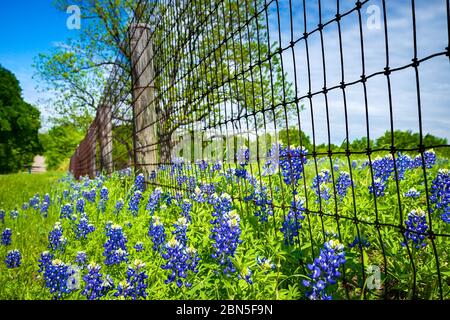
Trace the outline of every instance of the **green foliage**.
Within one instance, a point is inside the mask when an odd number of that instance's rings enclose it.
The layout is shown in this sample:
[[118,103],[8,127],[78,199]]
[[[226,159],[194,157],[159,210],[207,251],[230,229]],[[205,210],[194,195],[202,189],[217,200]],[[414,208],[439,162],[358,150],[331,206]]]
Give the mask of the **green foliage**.
[[21,89],[18,81],[15,76],[11,72],[0,66],[0,173],[7,173],[16,172],[24,168],[25,165],[31,165],[34,156],[41,151],[41,146],[38,139],[38,131],[40,127],[40,113],[38,109],[22,100]]

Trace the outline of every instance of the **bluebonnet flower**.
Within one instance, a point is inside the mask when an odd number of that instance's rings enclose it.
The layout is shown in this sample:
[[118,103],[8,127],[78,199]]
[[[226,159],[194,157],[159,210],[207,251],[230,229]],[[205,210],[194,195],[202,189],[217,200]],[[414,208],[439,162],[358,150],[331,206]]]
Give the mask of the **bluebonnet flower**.
[[172,160],[171,171],[171,175],[172,175],[177,172],[181,172],[183,170],[184,160],[182,157],[177,157]]
[[431,189],[430,201],[434,206],[433,211],[437,211],[442,213],[441,216],[442,220],[447,223],[450,223],[450,173],[448,169],[439,169],[438,173],[436,177],[432,182]]
[[294,245],[294,238],[297,237],[301,228],[301,221],[304,220],[304,215],[302,214],[305,210],[303,205],[303,201],[296,195],[291,203],[290,209],[288,213],[285,217],[282,226],[280,230],[284,235],[284,240],[287,245]]
[[127,262],[128,260],[128,254],[126,246],[127,240],[126,236],[123,233],[122,226],[115,224],[106,229],[106,234],[109,239],[107,241],[104,245],[104,253],[105,259],[104,263],[109,266],[110,265],[119,264],[124,261]]
[[50,289],[50,293],[54,295],[54,299],[60,299],[65,295],[71,293],[74,288],[73,281],[77,280],[72,276],[76,273],[75,269],[58,259],[56,259],[51,261],[51,263],[47,264],[44,270],[43,269],[44,274],[43,276],[46,283],[46,287]]
[[160,200],[160,201],[165,202],[167,206],[170,206],[172,203],[173,197],[172,199],[172,194],[169,192],[164,192],[166,193],[162,193]]
[[327,294],[326,290],[329,285],[334,285],[339,277],[342,276],[338,269],[346,262],[345,257],[344,246],[336,240],[330,240],[324,244],[324,248],[320,250],[319,257],[315,258],[313,264],[308,264],[308,268],[312,273],[308,276],[312,279],[310,281],[304,280],[303,285],[310,289],[306,294],[309,299],[314,300],[331,300],[332,296]]
[[162,189],[158,187],[159,188],[156,188],[150,196],[146,207],[146,210],[149,211],[150,215],[153,215],[159,204],[160,199],[162,194]]
[[374,179],[380,179],[381,182],[387,182],[391,174],[393,173],[394,169],[394,162],[392,157],[393,156],[389,154],[381,158],[382,157],[377,157],[372,163],[373,175]]
[[50,205],[49,202],[43,202],[41,206],[40,213],[46,218],[48,216],[48,212],[49,206]]
[[107,275],[104,281],[103,276],[100,272],[101,266],[95,263],[90,263],[87,267],[88,273],[82,277],[84,282],[85,282],[85,286],[81,293],[84,296],[89,300],[99,300],[115,287],[112,279]]
[[298,148],[288,147],[283,148],[280,144],[279,157],[279,164],[283,178],[284,182],[288,185],[298,186],[297,185],[302,176],[304,165],[308,162],[306,157],[308,152],[305,148],[296,147]]
[[0,220],[3,224],[4,223],[5,213],[5,211],[4,210],[0,210]]
[[96,200],[96,196],[97,196],[95,187],[89,191],[83,191],[83,193],[82,194],[85,199],[91,203],[94,203]]
[[134,250],[135,248],[136,252],[140,252],[144,250],[144,246],[143,242],[137,242],[135,246],[134,245]]
[[231,199],[229,195],[224,194],[220,197],[216,197],[214,205],[213,219],[211,221],[212,226],[210,238],[214,241],[213,245],[214,251],[212,258],[217,259],[220,265],[224,267],[223,272],[226,274],[235,272],[236,270],[230,258],[233,257],[238,246],[243,241],[239,239],[241,234],[240,222],[240,218],[236,211],[230,211],[231,207]]
[[350,243],[348,245],[349,248],[353,248],[357,245],[359,249],[368,248],[370,247],[370,243],[367,238],[363,236],[359,237],[356,235],[353,241]]
[[135,216],[138,214],[139,206],[139,204],[142,198],[142,192],[138,190],[136,191],[135,191],[129,203],[128,210],[129,211]]
[[187,230],[189,225],[189,221],[184,217],[180,217],[177,222],[172,225],[176,228],[175,229],[172,233],[175,237],[176,240],[181,244],[185,246],[187,245]]
[[70,219],[71,219],[73,212],[73,208],[72,204],[68,203],[61,208],[60,219],[65,219],[63,218]]
[[352,160],[352,161],[351,165],[353,169],[356,169],[357,168],[358,162],[356,160]]
[[235,175],[239,178],[245,178],[247,174],[247,170],[245,168],[248,164],[249,163],[250,153],[248,148],[246,147],[240,147],[236,154],[237,162],[239,167],[235,169]]
[[409,197],[415,199],[416,199],[420,196],[420,192],[418,191],[414,188],[411,188],[405,193],[404,194],[405,197]]
[[48,248],[52,250],[53,251],[64,251],[67,243],[67,238],[63,236],[63,229],[60,223],[61,222],[56,222],[54,226],[52,231],[50,231],[48,238],[49,244]]
[[15,210],[10,211],[10,218],[14,220],[18,218],[19,214],[18,210],[17,209],[13,209]]
[[118,199],[116,203],[114,212],[115,214],[119,214],[122,209],[124,205],[124,203],[123,199]]
[[38,272],[42,273],[43,272],[44,272],[48,265],[50,265],[54,257],[50,252],[46,251],[42,253],[41,254],[40,259],[38,259],[39,264],[39,268]]
[[163,224],[158,216],[152,216],[151,218],[149,230],[148,234],[152,240],[153,242],[153,250],[156,251],[160,251],[166,240],[166,238],[165,229]]
[[377,178],[379,179],[375,179],[373,184],[368,187],[369,188],[369,192],[373,194],[377,197],[380,197],[385,195],[386,182],[383,182],[381,179]]
[[30,198],[29,202],[29,206],[36,210],[40,209],[39,208],[40,198],[39,194],[35,194],[32,198]]
[[118,171],[119,178],[120,177],[127,177],[131,176],[132,172],[132,169],[128,167],[129,168],[125,168]]
[[405,176],[406,171],[413,168],[413,160],[410,156],[402,154],[399,151],[396,163],[398,178],[398,180],[402,180],[406,177]]
[[189,199],[184,199],[181,203],[180,205],[181,209],[181,215],[187,219],[189,221],[191,221],[190,210],[191,212],[192,205],[191,201],[187,200]]
[[208,169],[208,165],[207,161],[203,160],[198,160],[197,159],[196,164],[200,170],[201,171],[206,171]]
[[[425,166],[425,167],[429,169],[433,167],[436,162],[436,155],[434,151],[435,150],[427,150],[429,151],[425,151],[423,155],[423,159]],[[421,155],[417,155],[414,159],[414,162],[413,166],[417,168],[423,167],[422,166],[422,157]]]
[[196,273],[198,272],[197,267],[199,260],[200,260],[196,251],[193,247],[187,247],[179,242],[173,237],[165,246],[162,256],[166,261],[166,263],[160,267],[165,270],[169,270],[172,272],[164,282],[168,284],[175,281],[177,286],[180,288],[184,285],[189,288],[193,285],[186,280],[189,271]]
[[330,183],[331,181],[331,177],[330,172],[328,169],[324,169],[315,177],[314,178],[312,183],[312,187],[316,194],[319,198],[315,202],[319,203],[319,199],[326,201],[330,199],[331,195],[329,193],[329,188],[324,184]]
[[348,172],[340,172],[340,173],[336,181],[336,192],[339,196],[341,200],[346,196],[348,189],[352,184],[352,181]]
[[3,230],[1,238],[1,244],[5,246],[11,245],[11,239],[12,233],[11,229],[7,228]]
[[333,164],[333,170],[335,171],[339,171],[339,165],[335,164],[334,166]]
[[188,177],[184,175],[180,175],[176,177],[176,178],[178,185],[183,186],[183,185],[188,179]]
[[144,270],[145,264],[139,260],[135,260],[133,266],[128,266],[127,273],[127,280],[119,282],[115,296],[118,297],[130,298],[134,300],[140,298],[146,298],[147,296],[146,290],[147,288],[146,280],[148,277]]
[[254,214],[256,218],[257,216],[262,223],[268,222],[268,216],[272,216],[273,214],[272,200],[268,197],[267,187],[263,185],[261,186],[257,185],[253,193],[249,196],[244,199],[248,201],[253,200],[256,208]]
[[76,263],[81,266],[84,266],[87,262],[87,256],[85,251],[78,251],[77,254],[75,258],[75,263]]
[[200,189],[202,193],[204,198],[206,198],[207,201],[208,199],[208,203],[212,204],[213,196],[216,190],[216,189],[213,183],[204,183],[200,185]]
[[95,231],[95,227],[91,224],[90,224],[87,216],[86,215],[82,215],[78,224],[77,225],[75,232],[76,239],[87,239],[87,235]]
[[243,269],[238,276],[238,279],[241,279],[246,281],[247,283],[252,284],[253,284],[253,282],[251,278],[252,274],[252,270],[251,272],[250,268],[247,267]]
[[68,199],[67,198],[69,195],[69,190],[64,190],[62,194],[64,199]]
[[136,191],[144,192],[145,188],[145,178],[143,174],[141,173],[142,174],[138,174],[135,179],[134,186],[133,190]]
[[20,267],[22,258],[21,254],[19,250],[15,249],[16,250],[9,250],[4,261],[6,266],[8,269],[16,268]]
[[76,211],[79,213],[84,213],[85,207],[85,200],[83,198],[79,198],[76,202]]
[[206,201],[206,199],[203,194],[201,189],[197,186],[193,191],[191,198],[198,203],[202,203]]
[[406,247],[407,241],[412,241],[417,249],[419,249],[426,246],[425,239],[427,232],[428,227],[425,212],[420,209],[416,209],[418,210],[413,210],[408,214],[408,218],[405,222],[406,226],[406,230],[404,233],[404,235],[407,240],[401,244]]
[[257,255],[256,261],[261,270],[266,272],[267,274],[270,270],[274,270],[276,267],[276,265],[270,259],[263,257],[262,258],[258,256]]
[[50,196],[47,192],[44,196],[43,201],[41,202],[45,203],[44,202],[48,203],[49,206],[51,203]]
[[220,171],[222,168],[222,163],[219,161],[217,161],[213,163],[211,167],[211,171],[213,172]]
[[109,199],[109,191],[107,187],[103,186],[101,190],[100,189],[100,194],[99,209],[103,212],[105,212],[106,208],[106,204]]
[[29,208],[29,204],[27,203],[23,203],[22,206],[22,210],[27,210]]
[[155,180],[157,176],[157,172],[154,170],[152,170],[149,176],[150,181],[151,180]]

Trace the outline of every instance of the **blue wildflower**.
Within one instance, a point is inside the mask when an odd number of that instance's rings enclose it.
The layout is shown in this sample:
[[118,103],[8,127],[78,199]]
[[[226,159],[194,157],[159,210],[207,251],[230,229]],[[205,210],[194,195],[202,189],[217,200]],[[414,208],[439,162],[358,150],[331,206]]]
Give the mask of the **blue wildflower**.
[[133,266],[128,266],[127,273],[127,279],[119,283],[115,295],[117,297],[131,298],[131,299],[135,300],[139,298],[146,298],[147,296],[146,290],[147,288],[146,280],[148,277],[144,270],[145,264],[139,260],[135,260]]
[[196,164],[200,170],[201,171],[206,171],[208,169],[208,165],[207,161],[203,160],[198,160],[197,159]]
[[109,266],[110,265],[119,264],[124,261],[127,262],[128,260],[128,254],[126,246],[127,240],[126,236],[123,233],[122,226],[115,224],[106,229],[106,234],[108,239],[104,246],[104,253],[105,259],[104,263]]
[[82,215],[78,224],[75,231],[75,235],[76,239],[87,239],[87,235],[95,231],[95,227],[91,224],[90,224],[87,216],[86,215]]
[[145,188],[145,178],[143,174],[141,173],[136,176],[134,184],[134,191],[144,192]]
[[113,281],[108,274],[104,280],[103,275],[100,271],[101,270],[101,266],[95,263],[90,263],[87,267],[88,273],[82,277],[84,282],[85,282],[85,286],[81,293],[84,296],[89,300],[99,300],[115,287]]
[[83,193],[82,193],[84,198],[91,203],[95,203],[97,194],[96,193],[96,189],[94,188],[89,191],[83,191]]
[[413,210],[408,214],[408,218],[405,222],[406,226],[406,230],[404,234],[406,241],[401,244],[406,247],[407,241],[412,241],[417,249],[419,249],[426,246],[425,239],[427,232],[428,227],[425,212],[420,209],[416,209],[418,210]]
[[302,176],[304,165],[308,162],[306,157],[308,152],[305,148],[296,147],[298,148],[291,147],[287,147],[283,148],[280,144],[279,157],[279,164],[283,178],[284,182],[288,185],[298,186],[297,185]]
[[118,199],[116,203],[114,212],[115,214],[119,214],[122,209],[124,205],[124,203],[123,199]]
[[75,289],[74,282],[77,278],[73,277],[75,273],[75,269],[58,259],[56,259],[51,261],[51,263],[47,264],[43,271],[45,275],[43,275],[47,288],[50,289],[50,293],[54,295],[54,299],[59,299],[66,295],[71,293]]
[[41,254],[40,259],[38,259],[39,264],[39,268],[38,272],[44,272],[48,265],[50,265],[54,257],[50,252],[46,251],[42,253]]
[[48,248],[52,250],[52,251],[56,251],[58,250],[63,252],[65,249],[67,242],[67,238],[63,236],[63,229],[60,222],[56,222],[54,226],[52,231],[50,231],[48,238],[49,244]]
[[248,284],[253,284],[253,282],[251,278],[252,274],[252,270],[251,272],[250,268],[247,267],[243,269],[238,276],[238,280],[239,279],[245,280]]
[[15,249],[16,250],[12,250],[8,251],[4,262],[5,262],[6,267],[9,269],[16,268],[20,267],[22,258],[21,254],[19,250]]
[[434,206],[433,211],[441,212],[441,218],[445,223],[450,223],[450,173],[448,169],[439,169],[438,173],[436,177],[432,182],[431,189],[430,201]]
[[12,233],[11,229],[7,228],[3,230],[1,238],[1,244],[5,246],[11,245],[12,241],[11,240]]
[[405,193],[404,194],[405,197],[409,197],[414,199],[418,199],[416,198],[420,197],[420,192],[418,191],[414,188],[411,188]]
[[159,188],[156,188],[150,196],[146,207],[146,210],[149,211],[150,215],[153,215],[159,204],[160,199],[162,194],[162,189],[158,187]]
[[61,208],[60,219],[65,219],[63,218],[70,219],[71,219],[73,212],[74,209],[73,208],[72,204],[68,203]]
[[256,261],[261,270],[267,273],[271,270],[274,270],[276,267],[277,266],[273,263],[272,263],[271,259],[270,259],[263,257],[262,258],[258,256],[257,255]]
[[315,177],[314,178],[312,183],[312,187],[316,194],[319,198],[316,201],[318,204],[320,200],[328,201],[329,200],[331,196],[329,192],[329,188],[324,184],[326,184],[331,182],[331,177],[330,172],[328,169],[324,169]]
[[142,192],[138,190],[136,191],[135,191],[129,203],[128,210],[129,211],[135,216],[138,214],[139,206],[139,204],[142,198]]
[[135,246],[134,245],[134,250],[135,248],[136,252],[140,252],[144,250],[144,246],[143,242],[137,242]]
[[368,248],[370,247],[370,243],[366,237],[362,236],[361,237],[355,236],[354,240],[350,243],[348,245],[349,248],[353,248],[357,245],[359,249]]
[[319,257],[315,258],[314,262],[306,267],[312,272],[309,276],[311,280],[304,280],[303,285],[311,290],[306,292],[308,299],[315,300],[331,300],[332,296],[327,294],[326,291],[327,287],[335,284],[337,280],[341,275],[339,268],[346,262],[345,257],[344,246],[336,240],[330,240],[324,244],[324,247],[320,251]]
[[336,192],[338,196],[339,196],[341,200],[346,196],[348,189],[352,184],[352,181],[348,172],[340,172],[340,173],[336,181]]
[[14,220],[16,220],[18,218],[19,214],[18,210],[17,209],[13,209],[15,210],[10,211],[10,218]]
[[160,251],[166,240],[166,238],[165,229],[163,224],[158,216],[152,216],[151,219],[148,235],[149,235],[153,242],[153,250],[156,251]]
[[285,217],[280,231],[284,234],[284,238],[286,245],[294,245],[294,238],[297,237],[301,228],[301,221],[305,219],[303,213],[305,209],[303,205],[303,201],[296,195],[291,203],[290,209],[288,213]]
[[83,198],[79,198],[76,202],[76,211],[79,213],[84,213],[85,207],[85,200]]
[[85,251],[78,251],[75,258],[75,263],[76,263],[80,266],[84,266],[87,262],[87,256]]
[[5,215],[5,211],[4,210],[0,210],[0,220],[3,224],[4,223]]
[[386,182],[383,182],[381,179],[377,178],[379,179],[375,179],[373,184],[368,187],[369,188],[369,192],[373,194],[377,197],[380,197],[385,195]]
[[174,237],[170,241],[168,241],[164,248],[164,252],[162,253],[162,257],[166,260],[166,264],[161,266],[162,269],[171,271],[168,277],[164,282],[168,284],[175,281],[177,285],[180,289],[183,285],[189,288],[193,285],[186,280],[189,271],[196,273],[198,272],[197,267],[199,260],[200,260],[196,251],[193,247],[187,247],[179,242]]

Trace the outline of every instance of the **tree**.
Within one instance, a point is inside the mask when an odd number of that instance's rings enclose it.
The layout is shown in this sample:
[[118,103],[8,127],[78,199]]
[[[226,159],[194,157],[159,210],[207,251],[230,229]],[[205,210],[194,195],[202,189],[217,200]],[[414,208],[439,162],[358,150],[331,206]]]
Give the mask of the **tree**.
[[[127,106],[131,103],[129,94],[131,87],[131,51],[127,37],[131,33],[128,29],[133,17],[139,22],[148,22],[152,32],[153,46],[159,50],[154,59],[155,75],[154,84],[157,94],[156,109],[159,139],[168,143],[160,143],[160,162],[168,162],[173,148],[172,136],[175,131],[185,129],[212,117],[223,118],[223,108],[234,109],[233,117],[239,117],[272,106],[279,106],[284,102],[293,100],[292,84],[287,82],[281,66],[281,53],[277,53],[277,43],[268,37],[266,15],[260,15],[258,19],[249,19],[264,7],[264,0],[228,1],[224,2],[205,0],[186,2],[178,0],[171,4],[149,1],[126,0],[108,1],[90,1],[56,0],[57,7],[64,10],[70,5],[79,5],[82,13],[82,26],[80,38],[60,46],[50,54],[41,54],[36,61],[37,76],[46,84],[45,89],[56,90],[59,94],[55,103],[60,114],[78,114],[86,110],[93,115],[103,95],[108,95],[110,99]],[[266,121],[283,121],[284,113],[281,107],[267,115]],[[106,75],[114,70],[113,80],[121,85],[109,91],[112,84],[106,82]],[[130,113],[119,115],[116,111],[112,117],[125,123],[130,121]],[[249,21],[247,29],[239,30],[244,21]],[[227,41],[221,41],[230,35],[232,30],[236,35]]]
[[34,156],[42,150],[38,137],[38,131],[40,127],[40,113],[38,109],[27,103],[23,100],[20,85],[15,75],[0,65],[0,173],[9,173],[16,172],[24,167],[32,164]]

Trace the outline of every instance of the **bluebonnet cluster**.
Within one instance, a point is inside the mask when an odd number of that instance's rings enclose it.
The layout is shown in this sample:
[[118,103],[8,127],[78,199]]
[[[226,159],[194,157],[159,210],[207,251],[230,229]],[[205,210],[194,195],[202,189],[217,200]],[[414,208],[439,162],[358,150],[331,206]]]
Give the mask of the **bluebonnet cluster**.
[[418,210],[413,210],[409,213],[406,221],[405,222],[406,226],[406,230],[404,234],[406,241],[402,243],[403,247],[407,245],[407,241],[412,241],[416,248],[419,249],[426,246],[425,239],[427,232],[428,227],[425,212],[420,209],[416,209]]
[[42,273],[43,272],[44,272],[48,265],[50,265],[54,257],[50,252],[46,251],[44,252],[43,252],[38,260],[39,264],[39,268],[38,272]]
[[85,199],[91,203],[95,203],[96,199],[96,189],[94,188],[89,191],[83,191],[83,193],[82,194]]
[[249,267],[245,267],[240,273],[238,276],[238,279],[241,279],[246,281],[247,283],[252,284],[253,284],[253,282],[251,278],[252,274],[252,272]]
[[368,187],[369,188],[369,192],[373,194],[377,197],[380,197],[385,195],[385,193],[386,183],[379,179],[380,178],[374,180],[373,184]]
[[357,246],[360,249],[368,248],[370,247],[370,243],[366,237],[362,236],[358,237],[360,236],[356,235],[351,243],[347,244],[349,248],[353,248]]
[[163,224],[158,216],[152,216],[151,218],[149,230],[148,234],[152,240],[153,242],[153,250],[156,251],[160,251],[162,247],[166,240],[166,238],[165,229]]
[[256,208],[254,213],[255,217],[258,217],[260,222],[265,223],[263,222],[268,222],[268,217],[273,215],[273,210],[272,201],[269,197],[267,187],[263,185],[256,185],[254,191],[248,197],[244,197],[246,201],[253,201]]
[[68,203],[63,206],[62,205],[60,216],[61,219],[67,218],[65,219],[71,219],[73,212],[73,208],[72,204]]
[[5,213],[5,211],[4,210],[0,210],[0,220],[3,224],[4,223]]
[[180,217],[174,225],[175,229],[172,233],[175,237],[175,238],[181,245],[186,246],[188,241],[187,236],[187,230],[189,225],[189,221],[184,217]]
[[4,261],[7,268],[10,269],[20,267],[22,258],[21,254],[19,250],[15,249],[16,250],[12,250],[8,251]]
[[85,207],[85,200],[83,198],[79,198],[78,200],[77,198],[76,205],[76,209],[77,213],[84,213]]
[[247,170],[244,168],[248,165],[250,156],[250,152],[248,148],[246,147],[240,147],[236,154],[237,162],[239,166],[235,170],[235,175],[239,178],[245,178],[247,174]]
[[78,251],[75,258],[75,263],[76,263],[80,266],[84,266],[87,262],[87,256],[85,251]]
[[352,184],[352,181],[348,172],[340,172],[340,173],[336,181],[336,192],[338,196],[339,196],[341,200],[346,196],[348,189]]
[[413,169],[414,165],[414,163],[413,159],[409,156],[405,154],[398,153],[398,156],[396,162],[397,172],[398,178],[399,180],[403,180],[405,178],[405,174],[408,169]]
[[197,253],[195,249],[191,247],[187,247],[174,238],[170,239],[164,247],[164,251],[161,256],[166,260],[166,264],[162,265],[162,269],[171,271],[171,273],[165,281],[166,284],[168,284],[175,281],[178,287],[180,288],[184,285],[189,288],[193,285],[186,280],[189,271],[196,273],[198,272],[197,267],[199,260],[200,260]]
[[123,199],[118,199],[120,200],[117,200],[114,211],[115,214],[119,214],[122,209],[124,205],[124,203]]
[[336,240],[330,240],[324,244],[324,248],[320,250],[319,258],[316,258],[312,264],[308,264],[308,269],[312,272],[309,276],[312,280],[304,280],[303,285],[308,288],[307,297],[312,300],[331,300],[332,296],[326,293],[326,288],[330,285],[334,285],[339,277],[342,276],[338,269],[346,262],[345,257],[344,246]]
[[10,218],[14,220],[18,218],[19,214],[18,210],[17,209],[13,209],[15,210],[10,211]]
[[147,288],[146,280],[148,277],[144,270],[145,264],[139,260],[135,260],[132,266],[128,266],[127,273],[127,279],[119,283],[117,289],[115,296],[121,297],[128,298],[135,300],[139,298],[146,298],[147,296],[146,290]]
[[145,186],[145,178],[143,174],[141,173],[136,176],[134,184],[134,191],[140,191],[141,193],[144,192]]
[[144,246],[143,242],[137,242],[134,247],[134,249],[137,251],[135,252],[140,252],[144,250]]
[[121,177],[131,176],[132,172],[131,168],[127,167],[129,168],[126,168],[122,169],[117,172],[120,178]]
[[281,231],[284,235],[284,238],[286,245],[294,245],[294,238],[297,237],[301,228],[301,221],[305,218],[303,214],[305,210],[303,205],[303,201],[296,195],[291,203],[290,209],[288,213],[285,217],[282,226]]
[[139,204],[143,196],[141,191],[137,190],[138,191],[135,191],[129,203],[128,210],[129,211],[135,216],[138,214],[139,208]]
[[104,251],[103,255],[105,259],[104,263],[109,266],[110,265],[119,264],[122,262],[128,262],[128,254],[126,246],[127,240],[120,225],[115,224],[108,227],[106,227],[106,234],[109,239],[107,241],[104,245]]
[[157,172],[154,170],[152,170],[149,176],[150,181],[151,180],[155,180],[157,176]]
[[[433,167],[436,162],[436,155],[434,151],[435,150],[427,150],[429,151],[425,151],[423,155],[423,161],[425,165],[425,167],[429,169]],[[422,167],[422,157],[419,155],[414,158],[414,162],[413,166],[418,168]]]
[[200,170],[201,171],[206,171],[208,168],[208,162],[204,160],[198,160],[197,159],[196,164]]
[[55,259],[48,263],[43,270],[43,275],[47,288],[50,289],[50,293],[53,294],[55,299],[60,299],[65,295],[71,293],[73,289],[73,284],[70,280],[75,280],[73,276],[75,273],[75,269],[58,259]]
[[114,288],[114,284],[112,280],[108,274],[104,280],[103,275],[100,271],[101,270],[101,266],[95,263],[90,263],[87,267],[88,273],[83,276],[83,281],[85,282],[85,286],[81,293],[84,296],[89,300],[100,300],[104,296],[111,290]]
[[109,200],[109,192],[108,188],[104,186],[100,191],[100,195],[99,208],[102,212],[105,212],[106,208],[107,201]]
[[61,222],[56,222],[52,230],[49,234],[48,238],[49,244],[48,248],[52,250],[53,251],[64,251],[67,243],[67,238],[63,236],[63,229],[60,223]]
[[405,197],[409,197],[415,199],[416,199],[420,196],[420,192],[418,191],[414,188],[411,188],[405,193],[404,194]]
[[153,215],[159,204],[160,199],[162,194],[162,189],[158,187],[158,188],[155,189],[150,196],[146,207],[146,210],[149,211],[150,215]]
[[172,175],[177,172],[182,172],[184,164],[184,159],[181,157],[177,157],[172,160],[171,171],[171,175]]
[[257,255],[256,261],[261,270],[266,272],[266,273],[270,271],[270,270],[274,270],[276,267],[276,266],[270,259],[263,257],[262,258],[258,256]]
[[80,218],[79,222],[76,227],[75,233],[76,239],[87,239],[87,235],[95,231],[95,227],[91,224],[89,222],[88,218],[84,213]]
[[7,228],[3,230],[1,238],[1,244],[5,246],[11,245],[11,239],[12,233],[11,229]]
[[431,189],[430,201],[434,206],[433,210],[436,211],[441,212],[441,218],[445,223],[450,223],[450,173],[448,169],[439,169],[438,173],[436,177],[432,182]]
[[203,194],[203,199],[204,201],[205,197],[209,204],[212,204],[213,198],[214,193],[215,195],[216,190],[215,185],[212,183],[203,183],[201,184],[200,185],[200,189]]
[[40,208],[40,213],[46,218],[48,215],[48,211],[50,204],[50,199],[48,194],[46,194]]
[[35,210],[38,210],[39,208],[40,198],[39,194],[35,194],[29,201],[29,206]]
[[222,163],[219,161],[217,161],[213,163],[211,167],[211,170],[212,172],[219,171],[222,169]]
[[67,198],[69,195],[69,190],[65,189],[67,190],[64,190],[62,194],[64,199],[68,199]]
[[315,201],[318,203],[320,199],[325,201],[329,200],[331,196],[329,192],[329,188],[325,185],[331,182],[331,177],[330,172],[328,169],[324,169],[315,177],[314,178],[312,183],[312,187],[318,197],[319,198]]
[[231,197],[224,193],[221,197],[217,196],[214,205],[213,219],[211,221],[212,226],[210,238],[214,241],[213,246],[215,251],[212,255],[213,258],[218,260],[219,264],[224,267],[223,272],[225,274],[230,273],[234,273],[236,270],[231,260],[234,255],[238,245],[243,241],[239,239],[241,234],[240,222],[240,218],[236,211],[231,211]]
[[308,151],[304,148],[299,147],[295,148],[291,147],[287,147],[283,148],[280,144],[279,149],[279,164],[283,178],[284,182],[288,185],[298,186],[297,185],[302,176],[304,166],[307,162],[307,158],[306,158]]
[[192,207],[192,203],[187,199],[183,199],[183,200],[180,205],[181,209],[181,215],[187,219],[188,221],[192,221],[191,220],[190,212]]

